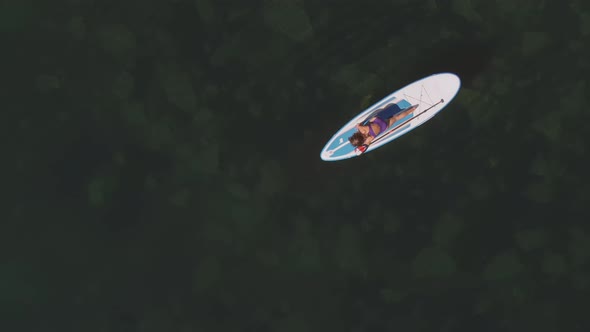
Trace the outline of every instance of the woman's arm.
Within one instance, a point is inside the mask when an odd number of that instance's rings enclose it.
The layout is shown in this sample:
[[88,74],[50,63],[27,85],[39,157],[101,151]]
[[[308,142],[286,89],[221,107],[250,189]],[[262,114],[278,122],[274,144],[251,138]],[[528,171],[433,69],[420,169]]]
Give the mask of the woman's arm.
[[[357,130],[361,127],[367,127],[367,125],[362,125],[361,123],[357,123],[355,127]],[[372,118],[367,121],[370,122],[371,122],[375,120],[376,118],[377,117],[372,117]]]

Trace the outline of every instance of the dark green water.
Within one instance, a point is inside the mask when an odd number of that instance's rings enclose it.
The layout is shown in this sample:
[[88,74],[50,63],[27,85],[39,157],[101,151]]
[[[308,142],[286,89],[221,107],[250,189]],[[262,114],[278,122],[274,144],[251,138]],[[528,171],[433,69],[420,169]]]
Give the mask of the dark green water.
[[[279,0],[229,2],[208,0],[124,1],[71,0],[45,3],[6,0],[0,6],[3,64],[3,213],[1,229],[0,299],[3,331],[566,331],[589,331],[590,260],[588,127],[590,94],[590,1],[476,1],[462,0],[338,2]],[[409,82],[440,71],[456,72],[464,84],[456,99],[436,117],[412,133],[361,158],[334,163],[320,161],[319,152],[332,134],[362,109]]]

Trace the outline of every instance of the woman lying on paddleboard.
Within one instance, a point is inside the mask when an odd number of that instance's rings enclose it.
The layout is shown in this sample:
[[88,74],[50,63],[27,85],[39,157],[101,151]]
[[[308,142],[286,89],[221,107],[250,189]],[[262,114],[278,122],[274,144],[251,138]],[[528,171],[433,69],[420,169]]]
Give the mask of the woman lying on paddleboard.
[[395,123],[397,121],[403,118],[416,109],[417,105],[408,108],[403,111],[396,103],[390,103],[382,108],[382,110],[377,113],[375,117],[371,118],[366,125],[357,124],[356,127],[358,131],[349,138],[349,142],[354,146],[364,152],[373,139]]

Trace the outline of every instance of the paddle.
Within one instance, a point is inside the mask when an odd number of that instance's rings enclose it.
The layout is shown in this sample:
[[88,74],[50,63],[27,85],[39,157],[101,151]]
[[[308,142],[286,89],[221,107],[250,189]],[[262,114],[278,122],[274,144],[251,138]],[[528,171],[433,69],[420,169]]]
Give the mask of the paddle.
[[[385,137],[419,116],[433,108],[438,105],[442,103],[444,103],[444,99],[441,99],[440,101],[432,105],[426,109],[422,111],[416,115],[413,116],[409,119],[405,121],[393,128],[389,130],[382,135],[373,140],[372,142],[365,146],[364,147],[363,151],[358,151],[357,154],[358,155],[365,153],[372,144],[381,140]],[[328,151],[328,154],[331,155],[336,151],[345,146],[349,143],[347,142],[343,144],[332,150]],[[371,113],[374,114],[376,113]]]
[[426,109],[422,111],[416,115],[398,125],[381,136],[373,140],[369,145],[369,146],[377,142],[391,133],[395,131],[412,120],[431,109],[441,103],[444,103],[444,99],[441,99],[440,101]]

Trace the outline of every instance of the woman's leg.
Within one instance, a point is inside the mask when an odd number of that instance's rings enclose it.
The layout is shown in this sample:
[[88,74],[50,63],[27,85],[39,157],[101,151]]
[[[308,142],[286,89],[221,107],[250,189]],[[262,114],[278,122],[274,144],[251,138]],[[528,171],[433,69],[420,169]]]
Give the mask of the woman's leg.
[[397,104],[393,103],[387,105],[383,110],[376,114],[376,117],[378,117],[386,121],[393,116],[401,111],[401,109]]
[[404,110],[403,111],[398,113],[389,119],[388,120],[389,126],[391,126],[398,120],[403,118],[412,112],[416,109],[417,109],[418,105],[414,105],[409,108]]

